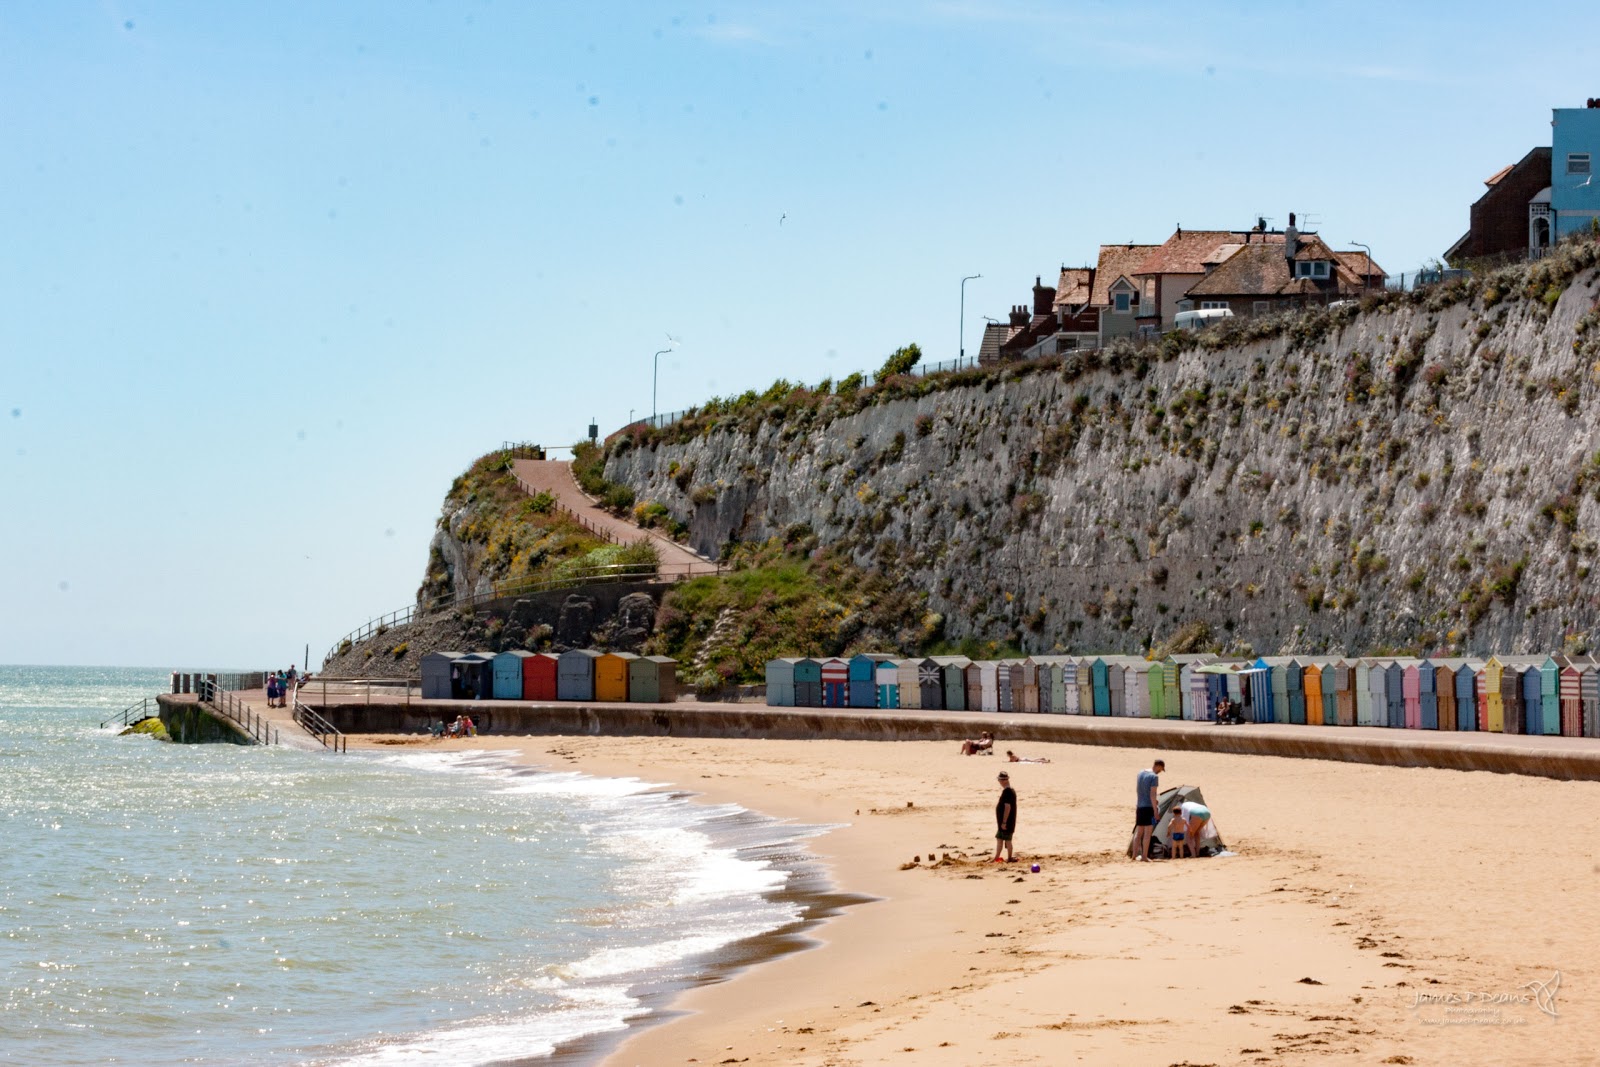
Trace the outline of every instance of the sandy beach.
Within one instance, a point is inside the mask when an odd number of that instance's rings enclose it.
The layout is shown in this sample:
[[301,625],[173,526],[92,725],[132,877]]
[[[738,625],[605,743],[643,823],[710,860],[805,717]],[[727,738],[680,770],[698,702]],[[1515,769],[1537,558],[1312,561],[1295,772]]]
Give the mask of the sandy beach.
[[[1009,746],[1052,763],[1006,764],[1004,756],[961,757],[953,743],[542,737],[482,737],[420,745],[509,751],[526,764],[645,779],[800,822],[838,827],[811,842],[840,891],[874,896],[811,931],[820,944],[688,992],[672,1006],[683,1014],[627,1038],[606,1064],[968,1065],[991,1058],[1010,1064],[1599,1063],[1589,1025],[1600,1005],[1593,978],[1600,936],[1586,914],[1600,882],[1600,850],[1577,827],[1600,786],[1496,774],[1266,757],[1032,743]],[[1137,864],[1125,859],[1136,772],[1158,754],[1168,762],[1162,785],[1201,785],[1234,857]],[[1019,795],[1018,864],[990,864],[997,771],[1007,768]]]

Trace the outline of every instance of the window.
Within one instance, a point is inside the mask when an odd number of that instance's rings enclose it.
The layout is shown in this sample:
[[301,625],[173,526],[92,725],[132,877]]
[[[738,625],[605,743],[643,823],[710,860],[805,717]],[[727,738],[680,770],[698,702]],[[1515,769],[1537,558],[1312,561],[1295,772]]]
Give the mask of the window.
[[1115,308],[1116,312],[1125,313],[1131,310],[1131,294],[1125,292],[1119,292],[1114,295]]
[[1213,300],[1202,300],[1201,305],[1201,310],[1225,309],[1230,306],[1227,301]]
[[1330,276],[1330,265],[1328,261],[1316,260],[1296,261],[1294,274],[1295,278],[1312,278],[1325,279]]
[[1567,157],[1567,165],[1566,174],[1571,175],[1589,175],[1591,171],[1591,153],[1569,153]]
[[1271,309],[1271,301],[1258,300],[1253,302],[1253,314],[1260,315],[1270,313]]

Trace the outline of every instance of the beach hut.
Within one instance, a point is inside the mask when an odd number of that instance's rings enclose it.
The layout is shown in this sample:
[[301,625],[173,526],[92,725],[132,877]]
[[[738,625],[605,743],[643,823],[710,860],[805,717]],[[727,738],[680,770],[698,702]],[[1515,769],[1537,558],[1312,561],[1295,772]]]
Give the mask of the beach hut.
[[493,681],[493,698],[498,699],[521,700],[523,691],[523,668],[525,660],[532,658],[533,653],[523,650],[510,650],[497,653],[492,661]]
[[[1151,718],[1151,674],[1155,665],[1145,658],[1136,656],[1123,658],[1124,684],[1124,714],[1130,717]],[[1157,671],[1157,686],[1159,689],[1159,675]]]
[[[1070,664],[1069,658],[1062,656],[1040,657],[1039,679],[1041,711],[1056,714],[1064,714],[1069,712],[1067,674]],[[1075,693],[1075,684],[1071,690]]]
[[919,671],[926,660],[912,658],[897,661],[899,707],[903,709],[918,709],[922,708]]
[[558,699],[558,656],[552,653],[537,653],[523,662],[523,682],[522,699],[533,701],[553,701]]
[[1542,696],[1542,671],[1538,665],[1520,664],[1516,668],[1519,693],[1522,703],[1522,723],[1523,733],[1536,736],[1544,733],[1544,712]]
[[[1205,707],[1197,709],[1195,705],[1197,688],[1196,683],[1196,669],[1211,661],[1215,657],[1203,656],[1174,655],[1168,659],[1177,666],[1178,690],[1178,717],[1192,721],[1204,717]],[[1199,674],[1200,683],[1199,691],[1204,692],[1204,676]]]
[[1127,703],[1127,691],[1125,679],[1126,670],[1122,657],[1114,656],[1102,657],[1106,665],[1106,676],[1109,706],[1109,714],[1115,717],[1124,717],[1128,714]]
[[1094,657],[1076,657],[1077,696],[1078,700],[1076,714],[1091,715],[1096,714],[1094,693],[1095,687],[1095,673],[1093,669]]
[[[901,707],[934,710],[942,710],[944,706],[944,692],[940,664],[930,657],[907,661],[913,670],[915,681],[908,692],[903,672],[901,682]],[[916,703],[908,703],[908,698]]]
[[1576,658],[1562,657],[1559,662],[1558,681],[1558,700],[1560,711],[1560,727],[1562,736],[1575,737],[1585,736],[1584,731],[1581,683],[1583,664]]
[[1580,689],[1583,706],[1583,737],[1600,737],[1600,668],[1592,659],[1580,669]]
[[1274,721],[1272,682],[1273,671],[1258,659],[1254,665],[1233,678],[1239,682],[1243,702],[1250,704],[1250,713],[1252,721],[1259,723],[1268,723]]
[[795,706],[806,707],[823,707],[823,695],[820,659],[803,658],[796,661],[794,667]]
[[1209,721],[1212,717],[1212,706],[1209,694],[1209,678],[1199,670],[1201,664],[1189,664],[1180,668],[1180,685],[1186,676],[1188,682],[1183,709],[1185,719],[1191,721]]
[[1417,669],[1419,696],[1419,721],[1421,730],[1438,730],[1438,708],[1436,686],[1436,672],[1434,664],[1430,661],[1424,660],[1419,663]]
[[1545,735],[1581,736],[1578,734],[1569,734],[1564,727],[1566,717],[1561,704],[1561,674],[1565,661],[1565,657],[1558,658],[1552,655],[1546,658],[1540,665],[1541,683],[1541,722]]
[[452,664],[457,698],[471,700],[492,698],[494,685],[494,654],[486,652],[470,652],[457,657]]
[[822,698],[824,707],[841,708],[849,706],[850,667],[848,661],[834,657],[822,659],[821,664]]
[[784,707],[795,707],[796,699],[794,677],[794,668],[800,658],[779,658],[768,661],[765,668],[766,694],[766,702],[767,706]]
[[1401,669],[1401,691],[1403,726],[1408,729],[1421,729],[1421,712],[1420,691],[1421,678],[1419,661],[1412,660],[1405,662]]
[[980,686],[978,710],[989,712],[999,712],[999,683],[1001,671],[1001,663],[997,661],[978,661]]
[[1016,710],[1012,671],[1016,661],[1010,660],[1003,660],[995,662],[995,672],[997,699],[996,711],[1009,712]]
[[629,664],[638,657],[634,654],[623,652],[607,652],[595,658],[594,669],[595,700],[599,701],[626,702],[628,698]]
[[900,708],[901,691],[899,679],[899,662],[889,659],[881,659],[876,664],[876,692],[877,708],[885,710],[896,710]]
[[1164,719],[1168,717],[1166,709],[1166,694],[1165,663],[1152,662],[1146,674],[1147,688],[1147,703],[1150,719]]
[[422,700],[439,700],[456,698],[452,683],[453,662],[463,654],[456,651],[436,651],[422,656],[420,663]]
[[1019,663],[1019,674],[1014,675],[1013,680],[1014,700],[1018,711],[1026,713],[1038,713],[1041,709],[1040,685],[1038,663],[1030,656]]
[[567,700],[590,701],[594,699],[595,662],[601,655],[600,651],[589,649],[574,649],[561,654],[558,663],[558,699]]
[[1097,716],[1109,716],[1111,712],[1111,702],[1109,684],[1109,667],[1104,657],[1096,657],[1089,660],[1090,687],[1092,691],[1090,706],[1091,713]]
[[1302,665],[1303,700],[1305,721],[1309,725],[1322,725],[1324,706],[1321,685],[1323,665],[1320,661],[1308,661]]
[[935,661],[939,664],[940,674],[943,690],[943,708],[947,710],[966,710],[968,706],[965,697],[965,672],[971,661],[964,657],[935,657]]
[[1375,724],[1372,700],[1371,678],[1373,661],[1364,658],[1357,660],[1352,672],[1353,678],[1351,686],[1354,699],[1356,716],[1355,724],[1359,726],[1371,726]]
[[1294,661],[1288,657],[1258,657],[1253,666],[1264,673],[1261,679],[1253,687],[1252,697],[1255,702],[1254,712],[1256,722],[1289,722],[1289,716],[1286,666]]
[[1342,658],[1334,663],[1333,669],[1334,685],[1333,689],[1334,705],[1334,713],[1331,721],[1336,725],[1348,727],[1356,725],[1356,699],[1357,663]]
[[880,661],[888,656],[864,653],[853,656],[847,661],[848,679],[847,706],[851,707],[868,708],[878,707],[877,680],[877,666]]
[[1406,727],[1406,712],[1404,694],[1404,682],[1405,666],[1402,661],[1393,660],[1383,663],[1384,683],[1383,695],[1385,706],[1385,713],[1380,724],[1393,728],[1402,729]]
[[983,669],[981,661],[970,661],[964,669],[964,691],[966,710],[973,711],[983,711]]
[[678,697],[676,675],[677,661],[668,656],[639,656],[629,662],[629,698],[632,702],[651,703],[675,703]]
[[1434,661],[1433,683],[1435,688],[1437,729],[1444,731],[1454,731],[1456,727],[1456,687],[1455,675],[1462,663],[1460,659],[1449,658]]

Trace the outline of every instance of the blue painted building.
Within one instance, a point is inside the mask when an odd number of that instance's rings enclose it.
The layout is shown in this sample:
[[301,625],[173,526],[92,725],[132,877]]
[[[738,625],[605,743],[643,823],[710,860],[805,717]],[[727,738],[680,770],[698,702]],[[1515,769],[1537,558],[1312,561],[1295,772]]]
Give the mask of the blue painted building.
[[1600,100],[1591,99],[1585,108],[1553,108],[1551,178],[1549,203],[1556,239],[1587,232],[1600,221],[1600,181],[1593,180],[1600,165]]

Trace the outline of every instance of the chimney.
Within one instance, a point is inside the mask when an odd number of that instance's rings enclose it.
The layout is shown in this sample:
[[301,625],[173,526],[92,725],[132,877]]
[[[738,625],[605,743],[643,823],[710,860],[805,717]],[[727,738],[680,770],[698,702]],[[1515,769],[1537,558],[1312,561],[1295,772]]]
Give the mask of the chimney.
[[1176,236],[1181,239],[1183,235],[1181,224],[1178,224],[1176,228]]
[[1296,226],[1296,213],[1290,212],[1288,224],[1284,231],[1284,253],[1286,259],[1293,260],[1298,249],[1298,232]]
[[1033,291],[1033,315],[1049,315],[1053,313],[1054,300],[1056,293],[1054,288],[1042,286],[1042,278],[1036,276],[1036,282]]
[[1025,305],[1013,305],[1010,312],[1009,321],[1009,326],[1013,328],[1019,328],[1026,327],[1030,317],[1027,309]]

